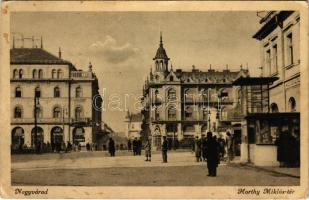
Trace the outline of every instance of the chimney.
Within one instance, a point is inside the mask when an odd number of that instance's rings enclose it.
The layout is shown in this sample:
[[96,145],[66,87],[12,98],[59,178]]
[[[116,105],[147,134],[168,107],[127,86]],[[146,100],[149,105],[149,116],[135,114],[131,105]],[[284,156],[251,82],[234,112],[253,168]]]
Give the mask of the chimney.
[[59,46],[59,50],[58,54],[60,59],[61,59],[61,48]]

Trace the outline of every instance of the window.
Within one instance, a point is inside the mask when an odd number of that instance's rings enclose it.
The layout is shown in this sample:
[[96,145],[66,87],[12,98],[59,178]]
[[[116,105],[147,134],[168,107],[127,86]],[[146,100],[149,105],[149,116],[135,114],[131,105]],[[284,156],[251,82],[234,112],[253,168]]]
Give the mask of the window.
[[291,33],[287,35],[287,64],[290,65],[294,63],[293,52],[294,54],[293,49],[293,37],[292,33]]
[[160,114],[158,108],[156,108],[155,111],[155,120],[160,120]]
[[19,71],[19,78],[23,78],[23,70],[21,68]]
[[173,107],[172,107],[168,109],[168,119],[171,120],[176,120],[176,109]]
[[193,89],[189,89],[185,90],[185,101],[190,102],[192,102],[194,99],[194,93]]
[[20,107],[16,107],[14,110],[14,118],[22,118],[22,109]]
[[82,118],[82,108],[80,107],[76,107],[75,110],[75,118],[78,119]]
[[171,88],[173,89],[168,90],[168,100],[172,101],[175,100],[176,100],[176,93],[175,89]]
[[170,76],[170,81],[174,81],[174,77],[172,76]]
[[193,113],[192,108],[188,106],[187,108],[186,106],[185,113],[185,118],[187,119],[191,119],[193,115]]
[[43,70],[41,68],[38,72],[38,78],[41,79],[43,78]]
[[228,115],[227,110],[226,108],[222,108],[221,111],[221,120],[227,120],[228,119]]
[[13,71],[13,77],[14,79],[18,78],[18,71],[19,70],[15,69]]
[[32,78],[35,78],[33,79],[38,78],[37,70],[35,68],[32,72]]
[[271,108],[271,112],[274,113],[280,112],[279,111],[278,107],[276,103],[272,103],[270,107]]
[[82,97],[82,90],[80,86],[79,85],[76,89],[76,96],[77,98]]
[[266,58],[265,63],[266,67],[265,71],[266,69],[268,73],[266,74],[269,75],[271,74],[271,54],[270,49],[266,51]]
[[278,60],[277,49],[277,45],[274,45],[272,49],[273,53],[272,51],[273,55],[272,69],[272,73],[277,73],[278,71]]
[[40,98],[41,96],[41,91],[39,87],[36,87],[35,90],[35,97]]
[[55,87],[54,90],[54,97],[57,97],[55,98],[60,97],[60,91],[59,87]]
[[62,70],[60,69],[58,69],[57,73],[57,77],[58,79],[62,78]]
[[203,108],[203,120],[208,120],[208,112],[206,108]]
[[54,68],[52,71],[52,78],[55,79],[56,77],[56,70]]
[[289,106],[290,112],[295,112],[296,110],[296,102],[294,97],[291,97],[289,100]]
[[[40,107],[36,107],[36,112],[35,114],[34,112],[34,117],[41,118],[42,116],[42,108]],[[35,115],[36,114],[36,117]]]
[[21,89],[19,86],[17,88],[16,86],[15,93],[15,97],[17,97],[17,98],[22,96]]
[[60,107],[55,107],[53,111],[53,117],[56,118],[60,118],[61,116],[61,111]]

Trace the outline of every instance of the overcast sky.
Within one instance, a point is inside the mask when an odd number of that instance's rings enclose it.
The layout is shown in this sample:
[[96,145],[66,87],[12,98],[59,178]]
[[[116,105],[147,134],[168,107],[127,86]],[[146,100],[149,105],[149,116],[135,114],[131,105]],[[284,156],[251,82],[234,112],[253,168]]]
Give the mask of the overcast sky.
[[[103,120],[109,124],[115,131],[124,131],[124,95],[129,94],[140,95],[145,78],[148,74],[153,63],[153,58],[158,47],[160,30],[163,34],[163,43],[174,69],[179,68],[190,70],[194,64],[199,70],[208,70],[210,63],[213,69],[222,70],[228,65],[231,70],[239,70],[241,64],[248,67],[251,75],[259,75],[260,56],[259,51],[259,43],[252,36],[260,26],[256,12],[99,12],[61,13],[57,12],[35,13],[31,12],[25,13],[12,13],[11,24],[11,32],[16,34],[16,38],[20,33],[27,37],[33,36],[38,37],[43,36],[44,49],[58,56],[58,48],[61,47],[63,58],[72,62],[77,68],[86,70],[90,61],[93,65],[93,69],[98,76],[101,95],[103,95],[103,89],[106,88],[104,98],[106,103],[112,94],[121,95],[122,111],[107,110],[103,112]],[[132,109],[132,97],[127,105]]]

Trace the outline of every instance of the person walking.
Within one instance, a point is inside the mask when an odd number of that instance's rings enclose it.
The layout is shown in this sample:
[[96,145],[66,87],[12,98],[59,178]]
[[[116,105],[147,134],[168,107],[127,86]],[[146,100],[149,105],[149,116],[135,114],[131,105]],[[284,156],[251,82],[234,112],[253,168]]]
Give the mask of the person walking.
[[231,135],[230,132],[227,132],[226,135],[227,136],[226,139],[226,145],[228,157],[228,164],[231,160],[232,162],[233,156],[233,140]]
[[196,162],[202,161],[201,158],[201,140],[197,137],[199,136],[196,136],[195,143],[195,152]]
[[207,155],[206,154],[207,161],[208,175],[206,176],[211,176],[215,177],[217,174],[216,170],[218,166],[218,151],[219,147],[218,143],[214,137],[213,139],[212,132],[208,132],[207,135],[206,147]]
[[162,150],[162,153],[163,163],[167,163],[167,158],[168,144],[166,137],[167,136],[163,136],[162,148],[161,146]]
[[115,143],[113,139],[111,138],[110,137],[108,145],[110,156],[113,157],[115,156]]
[[136,136],[133,141],[133,155],[136,156],[137,154],[138,142]]
[[223,139],[222,134],[220,134],[218,139],[219,147],[219,154],[220,160],[224,160],[223,159],[225,155],[225,140]]
[[149,139],[148,139],[145,144],[144,148],[145,150],[145,154],[146,160],[144,161],[148,161],[151,162],[151,143]]
[[129,138],[128,142],[127,146],[128,144],[128,151],[131,151],[131,144],[132,146],[131,141]]
[[137,140],[137,154],[140,155],[141,155],[142,147],[142,142],[140,138]]
[[202,134],[201,143],[201,149],[202,159],[205,163],[206,159],[206,138],[204,134]]

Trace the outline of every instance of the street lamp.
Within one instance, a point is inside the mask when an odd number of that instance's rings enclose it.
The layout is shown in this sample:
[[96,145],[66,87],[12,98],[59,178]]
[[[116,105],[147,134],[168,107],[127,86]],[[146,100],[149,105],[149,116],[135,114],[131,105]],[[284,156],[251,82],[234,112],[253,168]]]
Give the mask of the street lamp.
[[[62,110],[62,114],[63,118],[62,123],[63,121],[63,138],[65,135],[65,115],[69,114],[68,113],[67,108],[64,108],[63,106]],[[68,141],[70,142],[70,131],[69,129],[69,133],[68,137],[69,137]]]
[[38,153],[39,155],[40,151],[40,147],[38,143],[38,137],[37,122],[37,115],[38,107],[36,107],[40,105],[39,100],[39,96],[37,92],[38,91],[36,91],[34,99],[34,109],[35,125],[35,130],[34,141],[36,153]]

